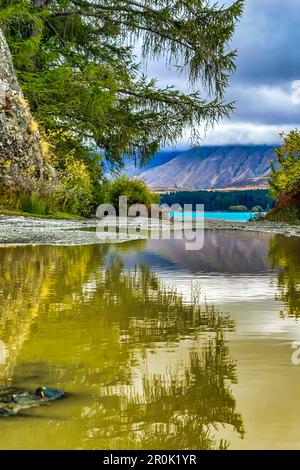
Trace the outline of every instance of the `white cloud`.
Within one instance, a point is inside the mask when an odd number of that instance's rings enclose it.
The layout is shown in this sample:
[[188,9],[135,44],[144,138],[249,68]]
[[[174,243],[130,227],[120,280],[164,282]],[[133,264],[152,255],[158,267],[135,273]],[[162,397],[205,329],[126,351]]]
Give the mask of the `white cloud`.
[[[281,142],[278,134],[282,131],[288,131],[296,127],[300,128],[300,56],[298,52],[299,34],[297,10],[298,6],[296,0],[286,0],[283,13],[281,0],[247,0],[245,6],[245,11],[238,25],[232,46],[238,50],[237,63],[237,71],[231,76],[231,82],[226,94],[226,102],[235,101],[236,109],[230,120],[222,122],[213,129],[208,131],[204,140],[204,144],[244,144],[271,144]],[[148,76],[157,78],[159,86],[164,86],[174,84],[180,91],[187,92],[191,90],[186,74],[180,75],[176,67],[166,67],[164,60],[150,60],[145,66],[144,70]],[[180,147],[189,144],[188,136],[179,143]],[[233,0],[224,0],[219,3],[231,4]],[[140,42],[135,51],[140,57]],[[277,21],[280,14],[280,25]],[[198,82],[195,86],[201,88]]]
[[293,81],[292,86],[292,103],[295,105],[300,105],[300,80],[295,80],[297,81]]
[[248,86],[244,84],[234,85],[229,89],[227,99],[236,101],[236,109],[232,118],[233,120],[270,124],[268,125],[286,124],[300,122],[300,105],[294,101],[295,91],[292,87],[292,82],[276,86],[259,85],[257,86]]
[[[216,145],[239,144],[276,144],[280,143],[280,139],[279,135],[282,131],[287,132],[291,130],[291,129],[300,128],[300,123],[296,124],[288,125],[283,124],[277,125],[257,124],[249,122],[224,122],[219,124],[212,128],[208,129],[206,133],[200,131],[200,134],[203,139],[202,145]],[[183,145],[189,145],[188,135],[181,143]]]

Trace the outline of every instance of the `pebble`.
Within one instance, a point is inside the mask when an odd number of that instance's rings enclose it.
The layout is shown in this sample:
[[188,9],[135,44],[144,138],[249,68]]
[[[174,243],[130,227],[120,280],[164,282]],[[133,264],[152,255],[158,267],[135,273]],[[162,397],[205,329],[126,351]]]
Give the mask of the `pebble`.
[[[96,219],[87,219],[82,221],[72,220],[44,219],[0,215],[0,245],[21,245],[26,244],[33,245],[61,245],[65,246],[74,245],[78,245],[97,244],[115,242],[122,242],[144,238],[146,238],[146,235],[137,233],[122,233],[116,241],[109,233],[105,232],[96,234]],[[287,236],[300,236],[300,226],[292,226],[282,223],[269,222],[265,221],[244,223],[223,221],[210,219],[205,222],[205,230],[233,230],[263,232],[267,233],[280,234]],[[146,228],[149,220],[145,219],[145,224],[138,222],[142,230]],[[151,223],[153,228],[158,228],[159,221],[155,219]],[[135,225],[134,219],[130,219],[130,224]]]

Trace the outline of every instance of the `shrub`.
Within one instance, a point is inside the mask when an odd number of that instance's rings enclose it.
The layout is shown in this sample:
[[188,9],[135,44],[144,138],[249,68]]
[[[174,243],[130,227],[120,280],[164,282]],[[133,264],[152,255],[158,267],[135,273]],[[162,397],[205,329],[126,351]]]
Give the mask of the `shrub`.
[[7,210],[24,212],[32,214],[41,215],[47,215],[53,213],[56,209],[56,204],[55,200],[51,195],[44,193],[39,193],[35,191],[16,190],[12,188],[2,187],[0,189],[0,197],[1,199],[0,208]]
[[65,169],[61,176],[61,182],[57,194],[57,200],[59,205],[65,212],[76,213],[83,215],[88,215],[91,211],[93,200],[93,187],[89,170],[87,166],[84,162],[71,158],[71,157],[66,160]]
[[263,212],[263,208],[259,205],[255,206],[250,210],[253,212],[258,212],[256,213]]
[[117,178],[109,184],[107,186],[105,198],[105,202],[112,204],[116,209],[119,204],[119,196],[126,196],[128,199],[128,206],[135,204],[143,204],[148,207],[152,204],[159,203],[159,196],[150,191],[146,183],[141,180],[137,179],[131,179],[125,176],[122,176]]
[[69,155],[65,162],[64,168],[55,173],[55,177],[41,178],[37,178],[34,172],[34,168],[29,168],[21,172],[15,173],[10,186],[2,184],[0,190],[1,200],[0,204],[2,209],[25,212],[40,215],[47,215],[57,211],[63,211],[72,214],[88,215],[95,204],[95,191],[92,180],[93,176],[88,165],[84,162],[73,158],[73,155]]
[[54,211],[54,201],[50,199],[35,192],[28,193],[19,193],[19,202],[17,205],[19,210],[29,213],[34,214],[47,215]]
[[300,224],[300,191],[295,191],[294,193],[282,195],[274,208],[267,214],[266,219],[267,220],[279,222],[284,222],[292,224]]
[[300,131],[296,129],[286,134],[282,132],[281,136],[283,139],[283,144],[280,148],[276,150],[277,160],[278,165],[276,167],[275,162],[271,162],[272,172],[269,179],[270,185],[270,194],[276,201],[275,207],[267,214],[266,219],[281,222],[286,222],[292,224],[300,224]]
[[272,172],[269,180],[271,189],[270,192],[272,197],[277,201],[284,195],[291,194],[297,190],[299,191],[300,183],[300,131],[296,129],[286,134],[282,132],[281,136],[283,139],[283,144],[276,152],[279,167],[277,170],[274,162],[271,162]]
[[248,208],[246,206],[242,205],[238,205],[236,206],[230,206],[229,209],[231,212],[247,212],[248,210]]

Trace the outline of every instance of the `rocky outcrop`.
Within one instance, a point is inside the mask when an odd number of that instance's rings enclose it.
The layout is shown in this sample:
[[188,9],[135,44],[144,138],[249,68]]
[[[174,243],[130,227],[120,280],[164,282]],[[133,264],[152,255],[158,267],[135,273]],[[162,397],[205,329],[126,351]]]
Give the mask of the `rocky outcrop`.
[[11,54],[4,35],[0,28],[0,181],[6,186],[13,186],[18,187],[26,178],[26,174],[29,178],[41,180],[48,179],[51,172],[51,167],[47,164],[45,152],[43,152],[43,145],[37,124],[33,119],[26,101],[18,83],[14,69]]

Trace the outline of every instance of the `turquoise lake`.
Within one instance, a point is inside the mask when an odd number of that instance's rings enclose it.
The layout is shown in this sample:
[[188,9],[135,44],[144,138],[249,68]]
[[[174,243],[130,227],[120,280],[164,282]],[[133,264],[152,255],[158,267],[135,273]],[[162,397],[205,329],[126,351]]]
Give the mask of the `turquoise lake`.
[[[204,212],[204,217],[207,219],[217,219],[238,222],[246,222],[248,221],[257,215],[257,213],[251,212]],[[199,217],[203,217],[203,213],[199,212],[185,212],[184,215],[186,217],[191,217],[195,218]],[[170,215],[176,218],[182,217],[182,214],[179,212],[170,212]]]

